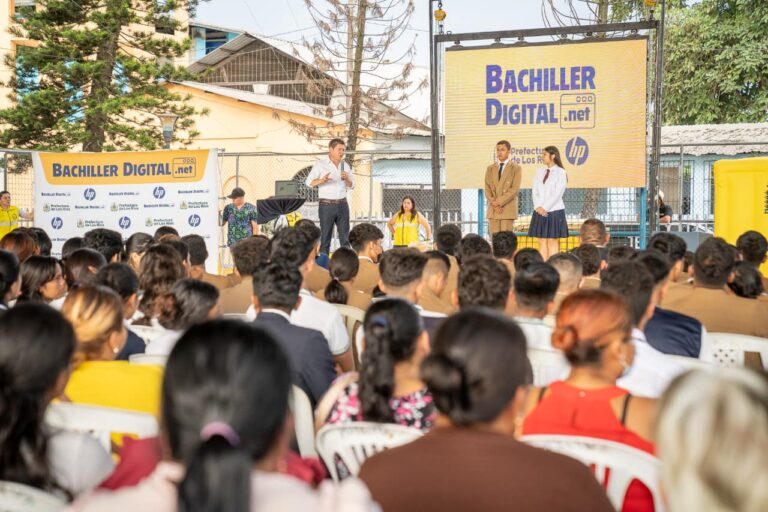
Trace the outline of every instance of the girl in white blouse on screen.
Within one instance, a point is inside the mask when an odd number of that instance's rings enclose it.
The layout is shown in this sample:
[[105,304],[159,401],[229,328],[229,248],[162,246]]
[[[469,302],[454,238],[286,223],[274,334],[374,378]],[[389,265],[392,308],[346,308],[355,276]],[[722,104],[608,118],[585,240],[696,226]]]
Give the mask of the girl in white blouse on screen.
[[559,252],[560,238],[568,238],[568,229],[563,198],[567,185],[567,174],[563,168],[559,150],[553,146],[547,146],[542,153],[542,160],[545,166],[537,171],[534,180],[532,191],[534,210],[529,231],[529,236],[537,238],[539,249],[545,261],[551,256]]

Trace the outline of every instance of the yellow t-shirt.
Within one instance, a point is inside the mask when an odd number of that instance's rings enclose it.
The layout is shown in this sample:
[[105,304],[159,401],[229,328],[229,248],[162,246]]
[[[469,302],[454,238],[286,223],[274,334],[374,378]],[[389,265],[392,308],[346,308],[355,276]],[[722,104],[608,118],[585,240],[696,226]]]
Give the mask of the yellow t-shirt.
[[0,207],[0,238],[1,238],[13,230],[18,227],[18,221],[20,217],[19,207],[11,206],[7,210]]
[[73,371],[64,393],[74,403],[116,408],[151,414],[155,416],[159,416],[163,370],[160,366],[131,364],[126,361],[91,361],[83,363]]
[[409,246],[411,243],[419,241],[419,216],[417,215],[412,217],[411,214],[404,215],[400,213],[396,216],[394,226],[395,230],[393,238],[394,245],[399,246]]

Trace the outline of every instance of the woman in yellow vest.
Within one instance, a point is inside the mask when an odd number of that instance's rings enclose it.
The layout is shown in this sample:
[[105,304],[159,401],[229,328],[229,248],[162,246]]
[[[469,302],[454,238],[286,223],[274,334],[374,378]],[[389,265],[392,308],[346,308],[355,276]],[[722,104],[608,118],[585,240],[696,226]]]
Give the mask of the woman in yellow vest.
[[391,217],[388,223],[388,229],[393,234],[394,247],[407,247],[411,244],[419,241],[419,226],[423,226],[425,230],[427,240],[431,239],[431,229],[428,220],[417,211],[415,200],[409,196],[405,196],[402,201],[400,211]]
[[18,227],[18,222],[20,218],[28,220],[33,220],[33,213],[25,210],[21,210],[17,207],[11,205],[11,196],[9,192],[4,190],[0,192],[0,238]]
[[70,402],[130,410],[158,415],[159,409],[162,375],[162,369],[158,366],[132,364],[126,361],[113,360],[125,344],[127,333],[123,322],[122,301],[114,291],[102,286],[85,285],[71,290],[62,307],[62,314],[74,327],[77,345],[73,360],[73,371],[63,394]]

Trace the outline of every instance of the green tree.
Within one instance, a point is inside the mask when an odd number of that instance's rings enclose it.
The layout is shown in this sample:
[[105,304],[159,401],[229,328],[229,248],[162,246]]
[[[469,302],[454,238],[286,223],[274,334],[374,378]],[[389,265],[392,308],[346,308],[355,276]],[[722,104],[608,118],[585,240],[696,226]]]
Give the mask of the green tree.
[[195,136],[193,115],[206,114],[186,104],[188,97],[170,91],[163,85],[168,81],[187,79],[186,71],[173,65],[173,59],[183,56],[190,46],[189,38],[173,38],[174,31],[186,30],[172,13],[184,10],[194,11],[196,0],[38,0],[37,9],[25,12],[23,18],[9,29],[13,35],[37,41],[35,46],[18,47],[18,53],[6,55],[6,65],[15,71],[13,78],[5,85],[11,88],[15,105],[0,111],[0,121],[4,128],[0,136],[0,144],[7,147],[64,150],[81,146],[84,151],[103,151],[162,148],[162,135],[156,114],[170,112],[179,116],[176,134],[183,145]]
[[768,121],[768,12],[768,2],[761,0],[702,0],[685,8],[669,10],[665,47],[664,105],[664,124],[686,124],[763,122]]

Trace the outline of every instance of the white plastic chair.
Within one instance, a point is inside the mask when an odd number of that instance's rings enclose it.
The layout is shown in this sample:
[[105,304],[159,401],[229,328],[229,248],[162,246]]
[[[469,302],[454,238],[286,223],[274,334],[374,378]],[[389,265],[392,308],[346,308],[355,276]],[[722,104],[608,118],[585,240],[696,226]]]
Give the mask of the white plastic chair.
[[317,450],[335,482],[339,482],[339,477],[335,462],[336,454],[349,470],[351,475],[357,475],[365,459],[379,452],[408,443],[417,439],[423,435],[418,429],[391,424],[383,424],[367,422],[355,422],[351,423],[324,426],[317,434],[316,443]]
[[64,403],[56,403],[48,406],[45,417],[45,421],[49,426],[69,431],[86,432],[90,434],[100,441],[107,451],[111,451],[110,433],[126,433],[136,435],[140,438],[146,438],[158,435],[158,423],[156,418],[149,414],[119,409],[80,404]]
[[67,504],[64,500],[54,495],[32,487],[14,482],[4,481],[0,481],[0,511],[5,512],[56,512],[64,509]]
[[715,364],[695,358],[677,355],[665,354],[666,358],[674,361],[685,369],[686,371],[691,370],[704,370],[711,371],[717,368]]
[[[708,333],[712,343],[713,353],[713,358],[716,365],[730,367],[738,366],[743,368],[745,361],[745,352],[755,352],[760,354],[762,363],[764,369],[768,369],[768,339],[748,335],[727,333]],[[768,318],[764,320],[768,323]]]
[[337,309],[341,315],[347,329],[349,339],[352,340],[355,364],[359,365],[362,353],[362,346],[361,344],[362,336],[358,334],[358,330],[361,330],[364,321],[365,311],[359,308],[352,306],[340,304],[333,304]]
[[129,362],[133,364],[154,365],[165,367],[168,359],[168,355],[152,354],[147,354],[143,353],[141,354],[133,354],[129,356]]
[[294,417],[294,421],[295,433],[298,445],[299,451],[302,457],[318,457],[315,447],[315,442],[314,419],[311,403],[305,392],[299,387],[293,384],[289,401],[289,405]]
[[143,339],[146,345],[150,344],[152,340],[162,334],[163,334],[164,330],[156,328],[152,326],[138,325],[131,325],[127,328],[132,331],[137,335]]
[[520,438],[521,441],[536,447],[564,454],[580,461],[591,468],[598,481],[603,485],[611,502],[617,510],[621,510],[627,490],[631,482],[636,479],[643,483],[651,492],[653,499],[655,512],[664,512],[664,506],[659,484],[660,460],[644,452],[619,443],[587,437],[551,435],[528,435]]
[[564,355],[560,351],[554,350],[531,348],[527,348],[527,354],[532,367],[534,379],[534,386],[541,387],[547,386],[554,381],[561,380],[567,377],[570,371],[570,367]]

